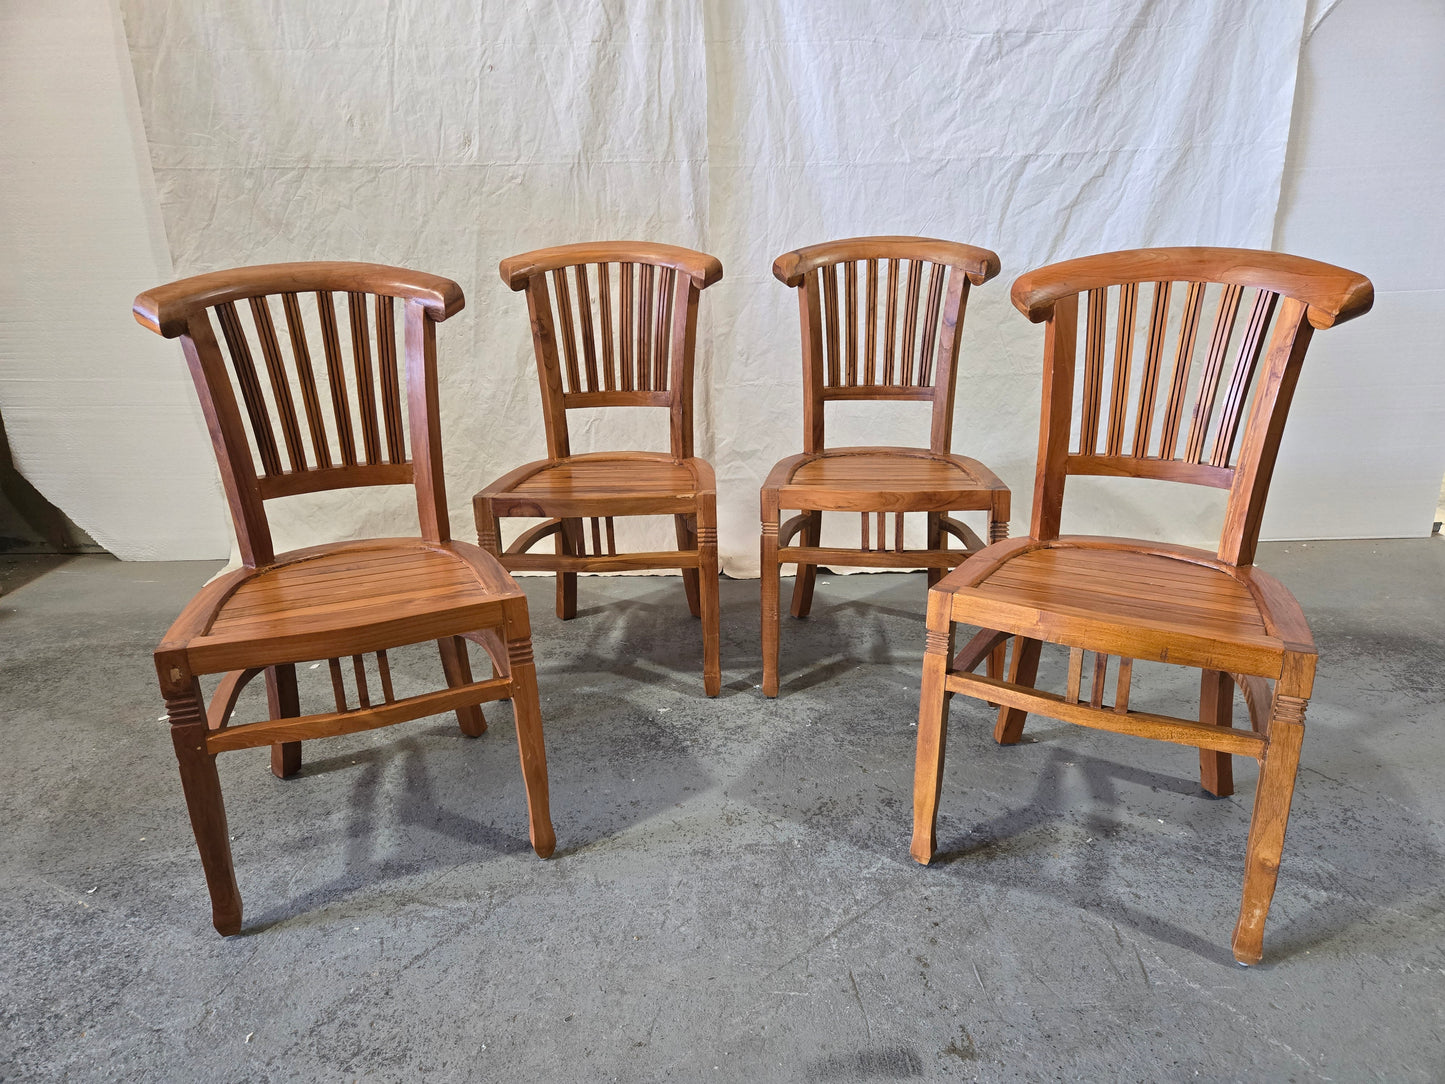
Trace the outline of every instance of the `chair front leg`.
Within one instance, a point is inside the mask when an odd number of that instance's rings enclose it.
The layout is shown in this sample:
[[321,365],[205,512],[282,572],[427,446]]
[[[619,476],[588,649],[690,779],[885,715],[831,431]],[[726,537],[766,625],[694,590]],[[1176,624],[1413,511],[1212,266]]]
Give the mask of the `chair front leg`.
[[[687,552],[699,549],[696,516],[674,515],[676,537],[679,551]],[[699,570],[692,568],[685,568],[681,570],[689,610],[693,617],[701,617],[701,602],[699,594]]]
[[[1230,673],[1206,670],[1201,673],[1200,723],[1225,727],[1232,726],[1234,683]],[[1200,748],[1199,752],[1201,785],[1204,790],[1218,797],[1227,797],[1234,793],[1232,770],[1232,756],[1228,753]]]
[[763,662],[763,677],[762,686],[765,697],[777,697],[779,684],[778,674],[780,621],[780,570],[778,558],[779,509],[765,501],[762,515],[760,548],[761,576],[761,638]]
[[[1036,680],[1041,648],[1040,640],[1016,636],[1008,676],[1009,683],[1029,688],[1033,687]],[[1003,706],[999,711],[995,727],[994,736],[997,743],[1006,745],[1019,743],[1022,736],[1027,715],[1025,709]]]
[[[265,681],[269,712],[272,719],[293,718],[300,715],[299,698],[296,669],[294,663],[266,668]],[[298,773],[302,763],[302,742],[298,741],[275,743],[271,746],[270,764],[272,773],[278,778],[288,778]]]
[[[791,614],[797,618],[805,618],[810,614],[816,579],[817,566],[812,564],[801,564],[797,566],[791,604]],[[800,531],[804,546],[817,547],[821,542],[821,511],[810,511],[806,525]]]
[[555,849],[555,832],[550,816],[547,768],[543,729],[530,631],[524,615],[508,622],[507,642],[512,682],[512,698],[520,761],[528,807],[530,840],[536,854],[543,858],[549,857]]
[[954,651],[954,629],[951,617],[952,593],[929,591],[926,641],[919,712],[913,802],[913,831],[910,854],[918,863],[929,864],[935,852],[937,809],[941,788],[946,739],[948,705],[951,698],[946,689],[947,670]]
[[242,904],[235,876],[226,815],[216,765],[216,755],[207,752],[206,741],[208,731],[204,702],[198,682],[178,669],[162,665],[162,685],[187,808],[205,874],[212,905],[213,925],[221,935],[234,935],[241,930]]
[[1259,775],[1248,839],[1245,872],[1240,913],[1231,946],[1236,960],[1245,965],[1256,963],[1261,959],[1264,926],[1275,889],[1295,782],[1304,729],[1304,716],[1308,701],[1302,697],[1280,694],[1277,688],[1272,703],[1267,744]]
[[[453,688],[471,683],[472,678],[465,637],[449,636],[437,640],[443,669],[448,686]],[[486,732],[487,724],[480,705],[474,704],[456,708],[456,717],[463,734],[469,737],[477,737]]]

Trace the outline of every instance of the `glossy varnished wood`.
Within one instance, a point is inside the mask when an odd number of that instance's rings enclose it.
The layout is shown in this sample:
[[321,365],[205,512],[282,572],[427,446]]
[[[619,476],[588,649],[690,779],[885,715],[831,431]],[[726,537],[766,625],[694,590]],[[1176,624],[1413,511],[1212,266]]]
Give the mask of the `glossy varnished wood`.
[[[1031,536],[988,546],[931,590],[915,776],[913,856],[924,864],[933,859],[949,694],[967,695],[999,707],[994,738],[1005,745],[1019,741],[1029,712],[1085,726],[1197,747],[1204,790],[1221,797],[1233,793],[1232,755],[1252,756],[1260,762],[1241,905],[1231,947],[1240,963],[1260,960],[1265,919],[1275,886],[1315,666],[1315,649],[1304,615],[1284,585],[1252,565],[1265,499],[1289,404],[1312,333],[1368,311],[1373,291],[1367,278],[1342,269],[1282,254],[1232,249],[1147,249],[1088,257],[1028,272],[1014,284],[1013,303],[1031,320],[1045,322],[1043,398]],[[1150,478],[1225,489],[1230,492],[1216,551],[1126,539],[1060,535],[1065,480],[1071,474]],[[1174,718],[1139,710],[1130,689],[1135,659],[1186,666],[1200,670],[1199,719]],[[1061,645],[1069,654],[1062,694],[1034,688],[1043,644]],[[974,674],[984,654],[1010,639],[1013,643],[1007,678]],[[978,626],[977,649],[950,659],[954,623]],[[1250,730],[1233,727],[1232,696],[1238,684],[1250,713]]]
[[[982,543],[952,512],[984,511],[990,538],[1006,537],[1011,498],[1007,487],[982,463],[951,453],[951,431],[961,328],[969,286],[984,283],[998,272],[998,256],[985,249],[936,239],[892,236],[844,239],[785,253],[774,262],[775,278],[798,291],[802,337],[804,405],[803,452],[780,461],[770,472],[760,493],[761,517],[763,691],[770,697],[778,694],[779,584],[781,564],[797,564],[792,614],[803,618],[810,610],[818,566],[927,568],[930,584]],[[826,402],[867,400],[928,402],[932,408],[928,443],[919,447],[826,447],[824,413]],[[821,546],[823,512],[847,512],[861,516],[859,547]],[[905,516],[911,512],[924,516],[927,542],[923,549],[905,549]],[[781,523],[783,509],[799,509],[800,515]]]
[[[214,760],[219,753],[269,745],[274,773],[285,778],[300,770],[302,741],[380,727],[452,710],[468,737],[486,730],[480,703],[512,698],[534,850],[545,858],[555,848],[526,598],[496,560],[474,546],[450,540],[443,483],[436,383],[435,325],[463,307],[462,293],[454,282],[418,272],[369,264],[311,263],[244,268],[185,279],[141,294],[133,309],[140,324],[181,341],[211,434],[244,565],[203,586],[175,621],[154,654],[186,800],[212,899],[213,923],[223,935],[239,932],[243,913],[229,846],[229,829]],[[276,554],[264,505],[271,498],[345,487],[408,484],[415,490],[421,537],[363,540]],[[444,688],[397,699],[386,650],[428,640],[438,645]],[[312,659],[327,661],[335,710],[303,712],[295,664]],[[243,687],[264,672],[269,718],[235,725],[231,717]],[[473,681],[462,637],[478,640],[493,659],[494,677]],[[199,679],[220,675],[208,706]],[[349,670],[357,704],[350,705],[345,671]],[[366,656],[375,656],[374,680]]]
[[[565,245],[509,257],[499,265],[503,282],[526,295],[541,392],[547,456],[514,469],[476,494],[473,500],[479,543],[511,571],[556,571],[558,617],[576,616],[578,573],[680,568],[689,609],[702,620],[704,688],[711,697],[720,692],[715,483],[711,465],[693,454],[693,376],[699,293],[722,277],[721,264],[712,256],[676,246],[624,241]],[[568,410],[600,407],[652,407],[667,410],[670,454],[623,451],[573,455],[567,421]],[[679,550],[620,554],[616,547],[616,516],[672,515]],[[545,519],[503,549],[501,520],[512,516]]]

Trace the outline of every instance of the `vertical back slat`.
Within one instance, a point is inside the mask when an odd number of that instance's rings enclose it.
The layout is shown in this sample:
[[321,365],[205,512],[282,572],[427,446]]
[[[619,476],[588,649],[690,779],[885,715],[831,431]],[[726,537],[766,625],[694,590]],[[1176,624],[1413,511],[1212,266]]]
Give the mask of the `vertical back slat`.
[[867,298],[865,312],[865,355],[863,381],[865,385],[874,385],[876,377],[877,324],[878,281],[878,259],[868,259],[867,264]]
[[654,335],[655,352],[653,388],[665,392],[671,386],[668,377],[670,360],[669,347],[671,342],[677,272],[675,268],[666,268],[661,272],[659,284],[659,300],[656,327]]
[[1262,350],[1266,340],[1266,332],[1273,314],[1279,294],[1261,289],[1256,295],[1246,331],[1241,341],[1210,460],[1213,466],[1228,466],[1245,406],[1248,392]]
[[352,354],[356,380],[356,390],[361,417],[366,463],[373,464],[380,462],[380,432],[378,424],[371,360],[370,339],[364,293],[348,292],[348,304],[352,337]]
[[1140,458],[1147,455],[1153,424],[1161,365],[1168,320],[1172,283],[1168,281],[1155,282],[1148,335],[1146,342],[1144,368],[1141,378],[1138,408],[1133,443],[1133,455]]
[[839,386],[842,382],[840,367],[839,328],[837,265],[829,265],[819,269],[822,285],[826,346],[826,362],[827,382],[828,386]]
[[242,395],[265,476],[282,474],[279,454],[266,405],[251,355],[234,303],[226,302],[215,307],[231,357],[232,365]]
[[1102,384],[1108,297],[1108,291],[1105,287],[1090,290],[1088,294],[1084,374],[1081,394],[1082,398],[1079,452],[1085,455],[1097,455],[1099,423],[1102,407]]
[[396,342],[393,297],[374,295],[378,367],[387,449],[387,462],[402,464],[406,459],[400,374]]
[[918,378],[917,383],[921,386],[931,385],[933,377],[933,364],[937,342],[943,290],[947,269],[945,265],[935,263],[931,266],[929,282],[928,299],[922,332]]
[[330,291],[318,291],[316,295],[326,361],[328,383],[343,465],[355,465],[357,461],[345,372],[342,359],[333,296]]
[[302,393],[303,405],[306,413],[312,448],[312,456],[318,467],[329,467],[332,463],[327,432],[305,333],[304,323],[297,294],[289,292],[282,294],[282,303],[292,350],[293,359]]
[[636,385],[640,390],[653,390],[653,363],[651,342],[655,268],[650,264],[641,264],[639,276],[639,301],[636,333],[637,339],[635,362],[638,375]]
[[288,376],[274,327],[267,298],[254,296],[249,302],[270,383],[291,470],[303,471],[308,468],[298,419],[295,409]]
[[845,319],[846,383],[850,386],[856,386],[858,382],[858,285],[857,262],[849,260],[845,265],[844,293],[845,297]]
[[590,392],[600,390],[600,386],[597,365],[597,355],[589,278],[586,264],[579,264],[574,268],[577,289],[578,305],[586,380],[586,390]]
[[570,290],[567,278],[567,268],[557,268],[552,273],[558,321],[564,356],[565,392],[576,392],[582,389],[577,354],[573,310]]
[[1159,451],[1160,459],[1172,459],[1176,456],[1180,425],[1187,389],[1206,285],[1201,282],[1190,282],[1187,291],[1181,321],[1170,391],[1166,407]]
[[1127,412],[1130,370],[1133,350],[1135,317],[1138,292],[1138,283],[1124,283],[1119,288],[1119,309],[1116,329],[1114,362],[1111,386],[1110,410],[1106,440],[1106,454],[1110,456],[1122,455],[1124,425]]
[[1242,288],[1234,284],[1225,284],[1221,294],[1212,333],[1209,351],[1197,393],[1184,458],[1187,462],[1198,463],[1201,458],[1224,360],[1232,333],[1242,294]]
[[897,295],[899,272],[899,260],[891,258],[888,261],[887,301],[885,319],[885,335],[883,372],[881,382],[884,386],[894,384],[897,316]]
[[603,355],[604,389],[608,391],[617,390],[619,386],[616,372],[613,331],[610,264],[598,263],[598,285],[600,316],[600,326]]
[[899,383],[904,386],[914,385],[914,368],[918,310],[921,290],[922,260],[915,260],[910,261],[906,290],[906,302],[901,349],[899,376]]
[[620,277],[619,281],[620,301],[619,326],[618,331],[620,351],[620,375],[619,387],[623,390],[630,391],[635,389],[635,368],[633,332],[635,317],[635,264],[623,261],[620,265]]

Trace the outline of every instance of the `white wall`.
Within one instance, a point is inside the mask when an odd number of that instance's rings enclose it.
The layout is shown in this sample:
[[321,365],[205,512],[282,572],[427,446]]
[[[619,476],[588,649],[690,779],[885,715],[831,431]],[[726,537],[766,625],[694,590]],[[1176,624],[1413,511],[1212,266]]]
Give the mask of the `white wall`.
[[0,279],[0,409],[18,468],[35,487],[114,554],[127,559],[226,557],[231,546],[220,487],[194,393],[176,348],[134,324],[129,308],[136,294],[173,276],[126,47],[115,5],[93,0],[0,0]]
[[1356,322],[1316,335],[1297,391],[1262,529],[1267,538],[1405,537],[1429,535],[1445,466],[1445,140],[1445,4],[1438,0],[1344,0],[1327,13],[1303,45],[1290,146],[1273,247],[1344,265],[1368,275],[1377,289],[1374,310]]

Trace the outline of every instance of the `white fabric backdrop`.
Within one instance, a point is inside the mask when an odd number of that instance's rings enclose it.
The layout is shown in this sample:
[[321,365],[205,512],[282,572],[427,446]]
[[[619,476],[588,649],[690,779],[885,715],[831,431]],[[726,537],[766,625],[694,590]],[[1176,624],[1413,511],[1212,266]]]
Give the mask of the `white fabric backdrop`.
[[[524,307],[496,278],[497,260],[530,247],[611,236],[662,240],[703,248],[722,259],[726,278],[704,295],[699,355],[698,445],[717,467],[725,570],[756,573],[757,487],[773,461],[800,448],[800,375],[795,301],[769,274],[777,253],[822,239],[868,233],[921,233],[987,245],[1001,253],[1005,273],[972,294],[964,335],[955,449],[988,462],[1015,490],[1015,530],[1026,524],[1037,428],[1040,337],[1006,302],[1012,276],[1048,260],[1133,245],[1207,243],[1269,247],[1274,228],[1304,14],[1303,2],[1079,3],[910,4],[635,0],[627,3],[398,3],[367,8],[333,1],[252,9],[179,0],[123,0],[125,23],[160,202],[177,274],[283,259],[354,258],[412,265],[459,280],[469,307],[440,330],[443,424],[454,526],[466,536],[470,494],[491,477],[544,451]],[[1139,483],[1111,488],[1115,503],[1099,505],[1073,484],[1072,527],[1205,541],[1218,522],[1194,492],[1176,495]],[[279,545],[411,528],[409,497],[398,490],[393,501],[303,498],[273,505]],[[835,442],[921,443],[927,423],[904,407],[829,416]],[[645,411],[604,418],[580,446],[664,446],[664,418]]]

